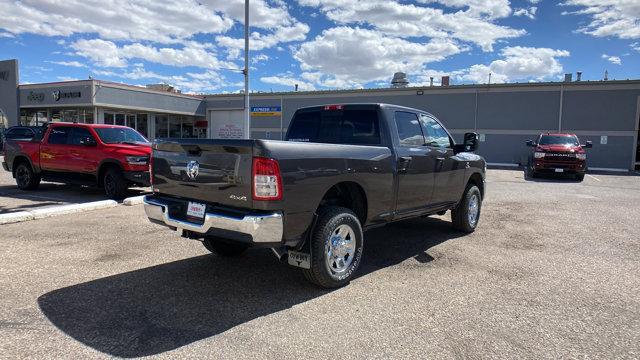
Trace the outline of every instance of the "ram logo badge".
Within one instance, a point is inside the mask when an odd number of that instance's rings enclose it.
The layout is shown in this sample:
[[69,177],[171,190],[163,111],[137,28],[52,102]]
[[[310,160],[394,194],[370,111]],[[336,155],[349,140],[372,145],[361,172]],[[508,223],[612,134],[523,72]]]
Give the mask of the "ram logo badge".
[[229,198],[235,200],[243,201],[247,201],[247,197],[246,196],[242,196],[230,195]]
[[199,163],[196,161],[191,161],[187,164],[186,169],[186,173],[189,179],[194,180],[195,180],[199,173]]

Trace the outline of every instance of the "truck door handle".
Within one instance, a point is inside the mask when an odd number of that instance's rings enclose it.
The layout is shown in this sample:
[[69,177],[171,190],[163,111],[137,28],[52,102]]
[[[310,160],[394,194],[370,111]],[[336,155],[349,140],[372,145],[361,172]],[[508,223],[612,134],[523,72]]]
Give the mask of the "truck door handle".
[[439,162],[442,162],[446,159],[443,157],[438,157],[435,159]]
[[407,171],[407,167],[410,162],[411,162],[412,158],[411,156],[402,156],[398,158],[398,165],[399,163],[398,169],[398,173],[403,173]]

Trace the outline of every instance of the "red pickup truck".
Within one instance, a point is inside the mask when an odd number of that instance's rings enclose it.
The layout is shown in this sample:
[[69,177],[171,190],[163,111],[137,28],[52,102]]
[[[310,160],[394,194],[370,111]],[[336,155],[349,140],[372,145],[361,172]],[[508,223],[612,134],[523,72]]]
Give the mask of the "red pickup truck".
[[84,185],[97,185],[104,188],[105,193],[109,198],[116,199],[124,197],[128,188],[133,185],[149,186],[149,158],[151,151],[150,143],[140,134],[130,127],[96,124],[53,123],[47,125],[41,137],[36,135],[31,139],[7,140],[3,146],[4,160],[2,164],[5,170],[12,172],[18,187],[23,190],[32,190],[37,188],[41,180]]
[[527,146],[535,148],[530,155],[528,163],[528,174],[532,177],[536,177],[542,173],[563,173],[573,174],[577,180],[583,181],[587,167],[586,161],[587,157],[585,149],[592,147],[592,143],[588,140],[585,144],[581,145],[576,135],[572,134],[555,133],[547,133],[545,134],[540,134],[536,141],[529,140],[526,142]]

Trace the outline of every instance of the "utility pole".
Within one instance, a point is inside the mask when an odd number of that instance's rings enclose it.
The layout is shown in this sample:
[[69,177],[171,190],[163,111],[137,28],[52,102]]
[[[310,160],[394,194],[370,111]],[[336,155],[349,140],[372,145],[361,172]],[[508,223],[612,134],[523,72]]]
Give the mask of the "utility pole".
[[244,120],[245,138],[248,139],[250,138],[250,116],[249,81],[249,0],[245,0],[245,9],[244,32],[244,47],[245,45],[244,54],[244,68],[243,72],[244,76]]

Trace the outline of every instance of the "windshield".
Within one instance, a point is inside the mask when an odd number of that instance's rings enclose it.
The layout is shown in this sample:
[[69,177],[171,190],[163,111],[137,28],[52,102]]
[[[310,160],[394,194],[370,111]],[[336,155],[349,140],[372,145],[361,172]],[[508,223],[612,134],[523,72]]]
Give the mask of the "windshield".
[[148,140],[136,131],[130,128],[95,128],[95,130],[102,141],[103,142],[109,144],[121,143],[130,144],[149,144]]
[[561,145],[578,146],[579,144],[578,139],[574,136],[568,136],[558,135],[560,136],[552,135],[542,135],[539,142],[539,145]]

